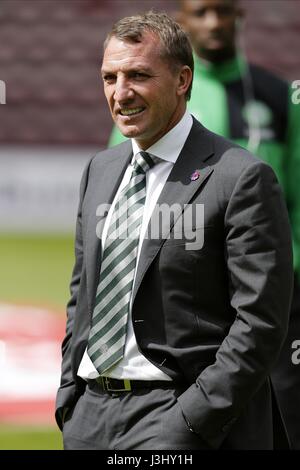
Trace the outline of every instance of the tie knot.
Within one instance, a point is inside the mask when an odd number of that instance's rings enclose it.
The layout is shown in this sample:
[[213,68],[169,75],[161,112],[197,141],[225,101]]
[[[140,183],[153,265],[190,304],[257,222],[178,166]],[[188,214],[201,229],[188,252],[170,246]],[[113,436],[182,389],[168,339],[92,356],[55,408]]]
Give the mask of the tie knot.
[[134,166],[134,171],[137,173],[144,173],[144,174],[157,163],[161,160],[159,158],[144,151],[140,151],[135,157]]

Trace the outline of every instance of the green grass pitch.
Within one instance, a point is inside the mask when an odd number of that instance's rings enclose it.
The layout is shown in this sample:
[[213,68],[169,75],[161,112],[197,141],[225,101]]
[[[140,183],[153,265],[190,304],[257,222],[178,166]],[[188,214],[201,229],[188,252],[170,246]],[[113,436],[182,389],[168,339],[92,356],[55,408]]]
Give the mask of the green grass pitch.
[[[1,234],[0,239],[0,302],[13,302],[53,307],[64,315],[65,307],[69,294],[69,283],[74,260],[74,243],[72,235],[60,236],[27,235]],[[61,434],[57,427],[39,426],[9,425],[1,422],[0,427],[0,450],[17,450],[62,449],[62,443]]]

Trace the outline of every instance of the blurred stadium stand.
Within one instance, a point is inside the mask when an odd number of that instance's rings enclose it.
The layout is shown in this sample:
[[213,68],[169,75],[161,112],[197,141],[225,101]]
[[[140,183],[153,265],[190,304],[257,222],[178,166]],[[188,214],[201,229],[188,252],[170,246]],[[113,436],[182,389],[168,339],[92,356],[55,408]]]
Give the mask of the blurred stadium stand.
[[[6,423],[1,429],[1,423],[13,418],[14,422],[24,422],[24,416],[35,414],[43,420],[46,415],[53,425],[53,402],[59,376],[59,346],[63,333],[64,320],[57,313],[57,307],[63,311],[67,296],[67,287],[73,261],[73,235],[66,239],[62,232],[72,232],[74,227],[80,175],[85,162],[96,150],[106,146],[112,123],[105,101],[99,72],[102,56],[102,43],[112,24],[121,17],[151,9],[172,13],[176,8],[177,0],[0,0],[0,79],[6,83],[6,105],[0,105],[0,361],[3,370],[12,373],[22,367],[22,357],[15,354],[20,340],[8,335],[7,323],[9,319],[19,325],[22,316],[30,331],[36,319],[41,327],[41,337],[37,334],[38,348],[43,347],[44,333],[48,328],[47,317],[38,317],[34,306],[42,310],[49,305],[49,314],[57,318],[55,325],[58,329],[55,337],[45,337],[46,345],[56,340],[56,355],[51,355],[49,397],[41,392],[40,396],[18,393],[9,404],[7,397],[14,394],[3,385],[0,391],[0,448],[20,448],[16,438],[8,443]],[[248,58],[290,80],[300,79],[298,41],[300,27],[299,0],[242,0],[246,13],[246,23],[243,33]],[[37,372],[37,365],[34,361],[28,368],[28,360],[23,375],[30,377],[28,385],[34,382]],[[33,350],[24,346],[28,344],[27,329],[22,337],[22,356],[34,357]],[[27,448],[38,448],[37,435]],[[49,237],[39,238],[38,233],[44,231]],[[27,435],[25,431],[20,436],[22,443]],[[35,232],[30,240],[28,231]],[[9,332],[13,332],[14,326],[10,324]],[[16,385],[15,391],[21,391],[20,386]],[[53,234],[57,231],[59,235],[54,239]]]
[[[111,127],[111,120],[105,104],[99,74],[99,67],[101,60],[103,39],[114,21],[120,17],[150,8],[172,12],[176,7],[176,1],[172,0],[42,0],[2,0],[0,7],[0,78],[7,83],[7,107],[0,107],[0,142],[13,143],[95,144],[101,147],[105,146]],[[248,13],[245,32],[248,55],[252,60],[265,66],[290,79],[296,79],[299,72],[299,56],[296,38],[300,28],[299,0],[247,0],[243,2]]]
[[111,120],[105,104],[99,73],[102,55],[102,42],[112,23],[121,16],[151,8],[169,10],[175,5],[173,1],[160,1],[88,0],[25,0],[2,0],[0,10],[0,78],[7,83],[7,106],[0,109],[0,142],[11,143],[76,144],[95,144],[101,147],[105,146],[111,127]]

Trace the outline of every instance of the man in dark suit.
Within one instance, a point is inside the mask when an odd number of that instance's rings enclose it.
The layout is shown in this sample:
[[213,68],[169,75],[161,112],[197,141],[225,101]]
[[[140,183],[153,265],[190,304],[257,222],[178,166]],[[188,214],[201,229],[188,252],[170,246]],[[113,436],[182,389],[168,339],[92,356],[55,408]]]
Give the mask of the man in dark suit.
[[241,148],[208,131],[186,111],[186,102],[190,95],[193,71],[192,51],[186,34],[165,14],[148,14],[124,19],[115,24],[105,43],[102,71],[105,93],[113,119],[123,134],[131,140],[95,156],[88,165],[82,178],[76,237],[76,261],[72,277],[66,336],[63,342],[62,378],[57,397],[56,419],[62,431],[65,449],[271,449],[275,447],[272,424],[277,417],[268,374],[279,353],[286,334],[292,287],[292,262],[290,232],[286,209],[278,183],[271,168]]

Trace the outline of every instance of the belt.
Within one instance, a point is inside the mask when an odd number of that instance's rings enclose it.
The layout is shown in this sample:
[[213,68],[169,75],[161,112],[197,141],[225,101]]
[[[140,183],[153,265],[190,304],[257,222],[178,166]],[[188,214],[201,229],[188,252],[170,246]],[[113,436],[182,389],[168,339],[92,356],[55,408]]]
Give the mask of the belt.
[[110,393],[111,392],[129,392],[133,390],[140,389],[151,388],[175,388],[179,387],[183,385],[176,382],[170,381],[157,381],[141,380],[117,379],[106,377],[99,377],[95,379],[88,380],[88,384],[94,388],[95,385],[103,391]]

